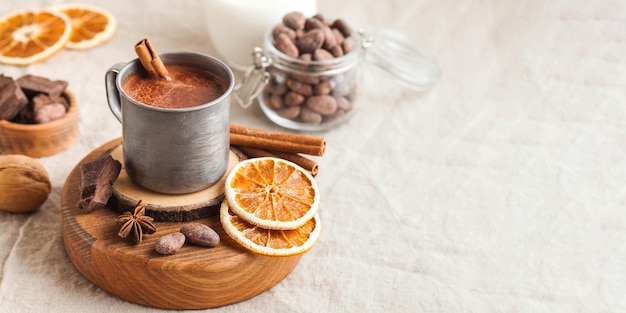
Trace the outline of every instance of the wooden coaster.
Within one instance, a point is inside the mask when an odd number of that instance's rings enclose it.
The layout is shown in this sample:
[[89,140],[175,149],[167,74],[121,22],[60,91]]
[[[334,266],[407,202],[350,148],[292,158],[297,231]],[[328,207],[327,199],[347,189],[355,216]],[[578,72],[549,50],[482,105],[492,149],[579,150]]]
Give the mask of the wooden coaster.
[[[122,169],[118,177],[113,186],[113,197],[108,205],[121,212],[124,211],[131,211],[135,207],[139,200],[146,209],[146,215],[153,217],[157,221],[168,221],[172,222],[191,221],[217,214],[221,203],[224,198],[224,186],[226,174],[216,183],[212,186],[206,189],[193,193],[178,195],[171,195],[159,193],[146,189],[134,183],[127,173],[125,169],[123,157],[123,146],[119,145],[110,153],[112,157],[122,163]],[[242,155],[230,150],[229,161],[227,172],[231,169],[242,159]]]
[[223,229],[218,216],[203,218],[196,221],[212,227],[222,239],[219,245],[213,248],[200,247],[187,243],[174,255],[164,256],[155,252],[155,244],[159,237],[179,230],[185,222],[155,222],[157,233],[145,235],[141,244],[135,245],[131,240],[118,237],[119,226],[115,222],[120,213],[107,207],[85,215],[76,207],[80,199],[80,169],[81,165],[105,155],[120,145],[121,139],[116,139],[98,148],[85,157],[72,171],[66,181],[61,194],[62,230],[65,249],[69,258],[80,273],[97,286],[114,295],[131,302],[157,308],[184,310],[214,308],[246,300],[268,290],[281,281],[297,266],[301,256],[279,257],[262,256],[248,251],[229,237]]

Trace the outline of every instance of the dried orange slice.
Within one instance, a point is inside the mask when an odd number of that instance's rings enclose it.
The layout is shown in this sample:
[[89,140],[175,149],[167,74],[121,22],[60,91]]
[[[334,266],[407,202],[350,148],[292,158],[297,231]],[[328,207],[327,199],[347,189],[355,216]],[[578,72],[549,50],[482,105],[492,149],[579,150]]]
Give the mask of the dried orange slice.
[[50,10],[29,10],[12,13],[4,17],[0,18],[0,63],[15,65],[27,65],[47,59],[52,56],[63,48],[70,37],[71,31],[71,25],[69,19],[65,14]]
[[113,15],[103,9],[92,6],[81,4],[62,4],[51,7],[50,9],[64,13],[70,18],[72,27],[72,33],[66,47],[72,49],[88,49],[99,45],[110,39],[113,35],[117,27],[117,21]]
[[305,222],[303,226],[293,230],[271,230],[262,228],[249,223],[233,213],[230,209],[227,199],[222,202],[220,213],[220,219],[224,230],[231,238],[247,249],[258,254],[273,256],[289,256],[301,254],[307,252],[314,246],[321,234],[321,226],[319,216],[316,212],[313,218]]
[[225,194],[232,211],[244,220],[254,225],[268,229],[282,230],[299,228],[312,218],[318,212],[320,199],[318,188],[315,179],[305,170],[296,164],[279,158],[264,157],[245,160],[237,164],[227,175],[225,183]]

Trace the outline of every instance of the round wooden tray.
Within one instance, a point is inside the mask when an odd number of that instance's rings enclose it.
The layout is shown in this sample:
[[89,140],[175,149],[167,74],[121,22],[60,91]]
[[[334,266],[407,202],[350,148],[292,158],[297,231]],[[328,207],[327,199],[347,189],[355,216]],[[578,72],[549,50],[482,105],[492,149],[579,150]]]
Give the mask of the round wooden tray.
[[80,165],[107,154],[121,144],[121,139],[116,139],[98,148],[85,157],[71,172],[62,190],[62,230],[65,248],[68,256],[80,273],[97,286],[110,293],[128,301],[147,306],[168,309],[201,309],[217,307],[242,301],[255,296],[269,289],[281,281],[297,266],[302,255],[287,257],[272,257],[259,255],[249,252],[230,239],[221,226],[218,216],[196,220],[213,228],[221,236],[221,243],[215,248],[198,247],[187,243],[175,254],[164,257],[155,252],[155,242],[161,236],[179,230],[185,222],[156,222],[157,232],[146,236],[140,245],[136,245],[130,240],[118,237],[119,226],[115,223],[119,213],[111,209],[100,209],[86,215],[78,210],[77,204],[80,199]]

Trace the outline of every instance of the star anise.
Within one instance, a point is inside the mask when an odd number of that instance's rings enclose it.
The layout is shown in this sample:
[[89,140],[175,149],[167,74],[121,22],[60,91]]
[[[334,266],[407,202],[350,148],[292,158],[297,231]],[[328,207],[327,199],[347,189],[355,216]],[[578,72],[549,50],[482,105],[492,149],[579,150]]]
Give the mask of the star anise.
[[129,236],[132,232],[132,238],[135,244],[140,244],[144,233],[149,234],[156,232],[156,228],[153,223],[153,218],[145,215],[145,207],[141,205],[141,201],[140,199],[135,208],[133,213],[129,212],[125,212],[119,216],[117,222],[121,227],[118,236],[125,238]]

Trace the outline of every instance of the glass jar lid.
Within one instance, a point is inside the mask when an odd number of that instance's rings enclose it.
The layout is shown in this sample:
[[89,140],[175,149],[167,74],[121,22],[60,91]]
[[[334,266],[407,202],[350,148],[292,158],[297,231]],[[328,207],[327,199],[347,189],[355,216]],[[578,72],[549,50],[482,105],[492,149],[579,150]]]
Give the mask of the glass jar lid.
[[417,91],[426,91],[433,87],[439,80],[441,76],[440,70],[437,64],[423,55],[416,46],[412,44],[406,36],[396,31],[385,29],[376,29],[361,35],[368,37],[364,42],[369,43],[365,55],[365,62],[374,66],[375,68],[404,86]]

